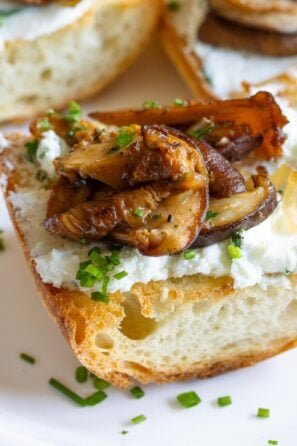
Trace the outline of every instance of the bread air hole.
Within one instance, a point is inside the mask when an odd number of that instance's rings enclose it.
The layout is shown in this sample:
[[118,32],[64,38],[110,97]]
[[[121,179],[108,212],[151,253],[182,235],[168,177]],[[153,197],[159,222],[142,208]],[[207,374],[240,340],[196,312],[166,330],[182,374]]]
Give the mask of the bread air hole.
[[155,331],[157,326],[157,322],[153,319],[149,318],[145,318],[141,313],[141,308],[139,302],[135,296],[130,296],[124,301],[123,305],[125,313],[125,316],[121,324],[120,330],[122,334],[130,339],[135,340],[142,340],[146,338]]
[[96,346],[100,348],[101,349],[107,350],[112,349],[114,345],[114,341],[113,340],[110,336],[105,333],[99,333],[96,335],[95,342]]
[[143,376],[141,377],[147,376],[147,377],[151,376],[153,372],[149,369],[146,367],[136,362],[132,361],[123,361],[121,365],[125,371],[129,372],[127,373],[135,374],[136,378],[138,376]]

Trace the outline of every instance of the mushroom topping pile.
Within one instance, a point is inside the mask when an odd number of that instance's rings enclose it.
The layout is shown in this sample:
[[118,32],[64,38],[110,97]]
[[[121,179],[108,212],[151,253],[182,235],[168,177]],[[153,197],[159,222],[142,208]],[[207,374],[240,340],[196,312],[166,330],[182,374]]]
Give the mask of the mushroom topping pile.
[[[239,229],[248,229],[260,223],[270,215],[277,205],[277,194],[274,186],[265,174],[253,176],[238,170],[229,162],[251,156],[264,159],[275,158],[281,153],[282,128],[286,122],[272,96],[267,93],[260,93],[253,98],[205,103],[188,103],[181,107],[174,107],[92,114],[104,122],[121,127],[99,133],[95,126],[89,123],[77,123],[78,132],[71,136],[60,115],[48,116],[48,122],[59,135],[65,138],[73,137],[71,153],[55,159],[54,164],[58,179],[52,188],[44,225],[49,232],[78,242],[82,240],[89,242],[98,240],[136,247],[143,255],[156,256],[179,253],[191,247],[205,246],[226,239]],[[33,134],[38,136],[38,122],[30,126]]]

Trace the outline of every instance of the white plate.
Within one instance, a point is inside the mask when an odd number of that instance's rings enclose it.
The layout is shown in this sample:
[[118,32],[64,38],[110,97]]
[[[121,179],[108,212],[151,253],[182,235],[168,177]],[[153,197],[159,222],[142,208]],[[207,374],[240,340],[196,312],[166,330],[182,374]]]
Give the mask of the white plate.
[[[48,386],[49,377],[55,377],[85,397],[93,391],[91,383],[77,384],[74,378],[74,371],[78,364],[70,349],[55,325],[49,318],[38,297],[1,199],[0,204],[0,226],[5,232],[6,251],[0,254],[1,297],[0,302],[0,350],[1,356],[0,379],[0,446],[62,445],[67,446],[157,446],[161,445],[182,446],[266,446],[269,439],[279,440],[279,446],[295,446],[297,435],[296,419],[297,409],[296,369],[297,361],[297,351],[293,350],[256,366],[204,381],[197,380],[186,383],[159,386],[151,385],[145,388],[146,395],[143,399],[135,400],[129,396],[129,392],[108,389],[108,399],[98,406],[91,408],[79,408]],[[163,103],[170,103],[174,97],[186,98],[189,94],[172,69],[156,42],[128,73],[91,103],[86,104],[86,110],[104,109],[140,105],[145,100],[155,99]],[[202,398],[202,404],[188,410],[179,408],[176,402],[176,394],[194,389]],[[218,408],[215,402],[218,396],[231,395],[234,402],[230,407]],[[19,359],[20,352],[27,352],[38,359],[33,367]],[[271,419],[259,419],[255,415],[259,407],[271,408]],[[140,414],[147,415],[147,421],[138,425],[130,425],[131,418]],[[126,436],[119,434],[123,430],[129,430]]]

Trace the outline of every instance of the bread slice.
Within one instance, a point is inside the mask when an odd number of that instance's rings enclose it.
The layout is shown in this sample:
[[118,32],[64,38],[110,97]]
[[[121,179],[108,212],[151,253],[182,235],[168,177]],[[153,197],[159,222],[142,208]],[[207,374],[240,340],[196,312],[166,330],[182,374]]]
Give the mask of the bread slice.
[[[162,40],[167,53],[181,75],[196,96],[200,98],[209,99],[223,96],[214,87],[205,68],[209,51],[201,51],[201,47],[196,46],[199,42],[198,31],[209,9],[210,2],[224,9],[223,14],[226,15],[228,11],[227,5],[235,8],[237,4],[243,18],[247,17],[247,13],[243,11],[246,6],[247,10],[250,5],[263,7],[266,13],[270,11],[271,5],[264,1],[248,1],[243,3],[236,0],[181,0],[178,11],[172,11],[168,7],[164,16],[161,30]],[[248,66],[241,65],[242,61],[232,57],[232,51],[227,50],[225,57],[221,55],[218,59],[210,59],[210,63],[216,68],[215,76],[220,82],[223,77],[222,73],[227,67],[231,80],[239,69],[240,82],[248,80],[252,85],[268,80],[276,75],[291,73],[290,67],[297,64],[297,57],[280,57],[271,58],[260,55],[254,57],[250,55],[248,59]],[[273,16],[279,25],[282,18],[281,6],[285,7],[289,3],[291,10],[287,12],[287,16],[292,17],[297,14],[297,6],[283,0],[278,3],[279,9],[273,10]],[[233,84],[233,90],[224,96],[237,95],[242,92],[241,85]],[[260,73],[269,64],[275,66],[267,78]],[[255,78],[251,80],[246,78],[250,66],[254,66],[253,74]],[[296,70],[295,71],[295,88],[297,93]],[[259,21],[260,13],[255,14]],[[261,26],[264,26],[262,17],[261,15]],[[292,21],[296,24],[296,18]],[[244,52],[241,57],[245,57]]]
[[[29,167],[22,154],[25,137],[15,135],[10,138],[10,147],[4,151],[2,158],[2,180],[7,205],[17,234],[34,277],[37,289],[49,313],[59,326],[80,362],[95,374],[119,387],[128,387],[135,379],[143,383],[156,382],[161,383],[197,377],[203,378],[253,364],[297,345],[297,274],[287,276],[291,286],[290,290],[280,285],[269,286],[266,291],[259,286],[242,289],[234,289],[231,277],[212,277],[199,274],[188,277],[177,278],[145,284],[137,283],[126,293],[117,292],[110,295],[109,305],[91,300],[89,293],[53,287],[43,282],[37,271],[29,240],[26,235],[25,227],[33,223],[25,219],[20,211],[22,203],[16,205],[12,198],[14,193],[25,188],[30,192],[36,185],[33,167]],[[45,230],[39,225],[37,237],[41,237]]]
[[[1,100],[0,115],[0,121],[30,117],[50,108],[62,108],[72,99],[80,100],[92,96],[101,90],[132,63],[150,37],[158,22],[162,7],[162,0],[97,0],[89,10],[81,17],[69,25],[51,34],[39,37],[34,40],[17,40],[6,42],[4,48],[0,52],[0,96]],[[14,21],[19,20],[15,14]],[[50,6],[39,6],[43,9]]]

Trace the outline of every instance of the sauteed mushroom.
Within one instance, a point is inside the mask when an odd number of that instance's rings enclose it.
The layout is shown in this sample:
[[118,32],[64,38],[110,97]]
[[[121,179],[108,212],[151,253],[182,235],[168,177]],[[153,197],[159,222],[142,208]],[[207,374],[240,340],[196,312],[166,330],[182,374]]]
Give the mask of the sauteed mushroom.
[[254,189],[243,193],[234,195],[228,198],[220,199],[210,199],[209,210],[213,213],[213,217],[205,221],[202,227],[198,237],[192,246],[195,247],[207,246],[226,239],[240,229],[249,229],[259,224],[269,216],[277,206],[277,194],[273,185],[269,179],[263,176],[253,176]]

